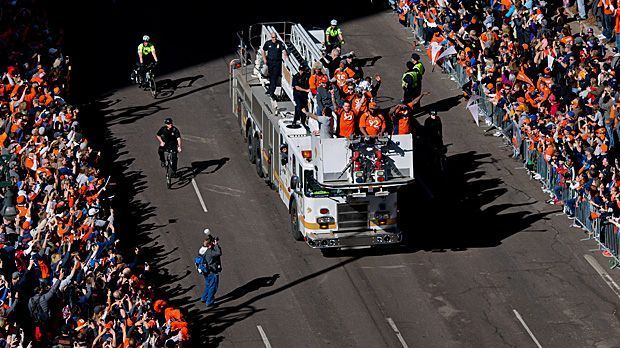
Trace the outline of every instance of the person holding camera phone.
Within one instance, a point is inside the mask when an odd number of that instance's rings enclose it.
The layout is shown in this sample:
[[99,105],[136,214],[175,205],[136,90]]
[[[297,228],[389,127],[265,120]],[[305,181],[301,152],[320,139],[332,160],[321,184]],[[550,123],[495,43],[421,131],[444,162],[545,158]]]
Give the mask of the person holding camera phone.
[[215,297],[219,284],[219,274],[222,268],[220,259],[222,252],[218,243],[219,239],[208,234],[203,243],[203,245],[199,250],[199,254],[195,260],[196,267],[199,273],[203,275],[205,282],[205,288],[200,300],[206,303],[207,308],[211,308],[215,306]]

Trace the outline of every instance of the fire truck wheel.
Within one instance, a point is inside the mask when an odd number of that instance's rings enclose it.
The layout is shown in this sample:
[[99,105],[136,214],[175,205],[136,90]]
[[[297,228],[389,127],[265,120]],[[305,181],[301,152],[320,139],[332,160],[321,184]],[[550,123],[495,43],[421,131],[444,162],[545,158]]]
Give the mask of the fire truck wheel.
[[[255,151],[256,149],[255,156],[255,163],[257,175],[261,178],[263,178],[264,174],[262,164],[262,157],[260,149],[258,146],[255,146]],[[258,144],[258,139],[254,139],[253,144]]]
[[297,209],[295,200],[291,204],[290,214],[291,216],[291,226],[293,238],[297,241],[301,241],[303,240],[303,236],[300,231],[299,226],[299,217],[297,213]]
[[251,137],[248,137],[248,155],[250,163],[255,163],[256,161],[256,147],[253,136],[249,136]]

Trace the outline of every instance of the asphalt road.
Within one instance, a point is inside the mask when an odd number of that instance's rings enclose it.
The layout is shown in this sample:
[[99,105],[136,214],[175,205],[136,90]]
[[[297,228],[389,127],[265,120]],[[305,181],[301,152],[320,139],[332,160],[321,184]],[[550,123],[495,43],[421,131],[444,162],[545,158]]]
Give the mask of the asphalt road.
[[[442,185],[443,196],[431,203],[413,189],[408,206],[401,209],[410,217],[409,246],[389,252],[362,250],[327,257],[290,237],[287,209],[251,166],[229,101],[227,65],[231,57],[222,57],[159,77],[166,90],[157,100],[134,86],[118,89],[102,97],[97,105],[105,118],[108,148],[116,154],[116,173],[124,173],[120,196],[128,199],[121,214],[134,218],[136,241],[144,247],[158,274],[155,279],[160,289],[186,308],[194,320],[196,341],[226,347],[261,347],[267,339],[273,347],[403,347],[536,347],[532,334],[543,347],[620,346],[620,328],[617,311],[619,297],[583,257],[591,254],[606,269],[606,260],[594,251],[595,243],[579,241],[585,236],[566,217],[558,215],[559,208],[544,203],[546,198],[535,181],[531,181],[497,138],[484,136],[457,98],[459,90],[446,76],[427,67],[423,88],[433,93],[422,102],[437,107],[444,124],[444,141],[451,144],[448,154],[449,176]],[[399,80],[406,60],[411,53],[410,34],[398,24],[393,14],[387,12],[343,23],[347,46],[362,57],[380,57],[374,66],[365,68],[366,74],[382,73],[381,105],[389,106],[401,97]],[[224,254],[218,297],[222,297],[219,307],[207,311],[198,300],[204,284],[192,266],[205,226],[220,238]],[[164,173],[157,160],[154,134],[167,116],[172,116],[183,135],[184,149],[179,159],[183,178],[166,191]],[[204,198],[206,213],[200,203],[198,194]]]

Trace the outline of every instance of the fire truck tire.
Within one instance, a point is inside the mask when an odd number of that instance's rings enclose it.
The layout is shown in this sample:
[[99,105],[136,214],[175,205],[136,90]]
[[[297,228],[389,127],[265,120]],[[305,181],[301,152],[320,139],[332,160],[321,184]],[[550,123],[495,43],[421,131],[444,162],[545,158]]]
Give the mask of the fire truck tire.
[[251,164],[256,163],[256,145],[254,139],[256,139],[252,136],[249,136],[248,139],[248,157]]
[[[256,145],[255,148],[255,163],[257,175],[261,178],[263,178],[264,174],[262,164],[262,157],[260,148]],[[254,138],[253,144],[259,144],[258,139]]]
[[303,240],[303,236],[299,228],[299,217],[297,213],[296,201],[292,201],[291,204],[290,214],[291,218],[291,230],[293,238],[297,241],[301,241]]

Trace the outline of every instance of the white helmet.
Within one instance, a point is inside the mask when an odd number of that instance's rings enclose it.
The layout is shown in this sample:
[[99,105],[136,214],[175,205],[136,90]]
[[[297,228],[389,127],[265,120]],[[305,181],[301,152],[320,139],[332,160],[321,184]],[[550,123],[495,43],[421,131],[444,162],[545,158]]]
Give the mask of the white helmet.
[[150,41],[150,37],[148,35],[144,35],[142,39],[144,39],[142,40],[146,42]]
[[338,23],[336,19],[332,19],[331,21],[331,25],[333,26],[336,26]]

